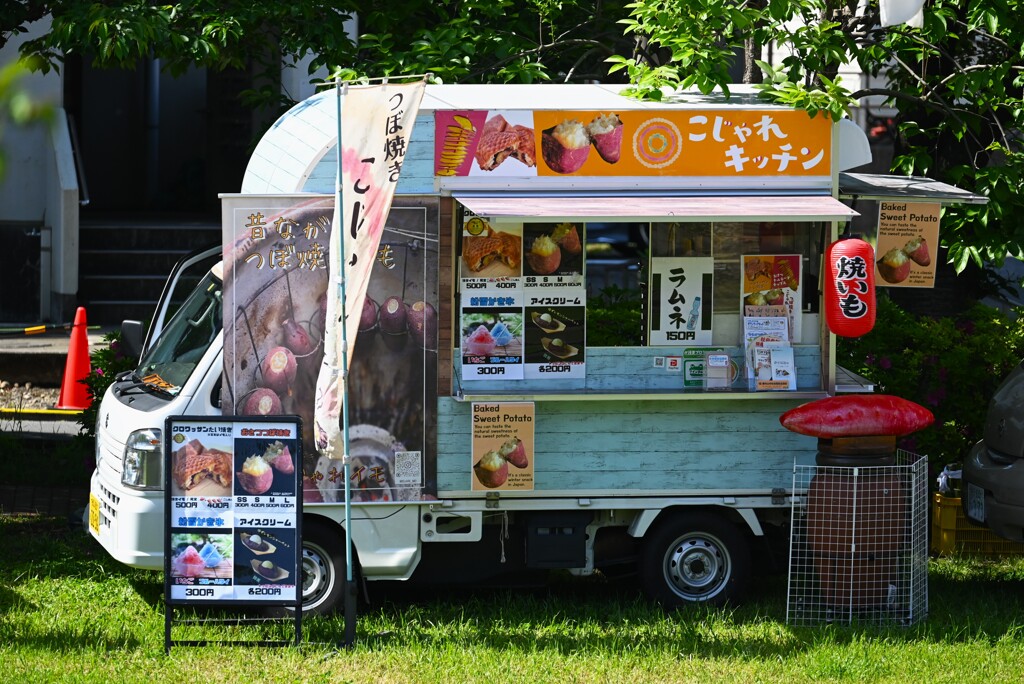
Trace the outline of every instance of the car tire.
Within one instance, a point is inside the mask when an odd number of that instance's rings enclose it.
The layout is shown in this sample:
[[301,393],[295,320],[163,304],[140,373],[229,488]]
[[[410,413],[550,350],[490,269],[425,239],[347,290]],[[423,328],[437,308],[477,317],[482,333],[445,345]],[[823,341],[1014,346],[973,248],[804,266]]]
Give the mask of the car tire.
[[661,522],[645,536],[639,569],[642,585],[648,596],[668,608],[682,607],[701,603],[719,605],[738,601],[743,594],[750,579],[750,552],[748,543],[739,529],[732,523],[714,514],[703,512],[675,514]]

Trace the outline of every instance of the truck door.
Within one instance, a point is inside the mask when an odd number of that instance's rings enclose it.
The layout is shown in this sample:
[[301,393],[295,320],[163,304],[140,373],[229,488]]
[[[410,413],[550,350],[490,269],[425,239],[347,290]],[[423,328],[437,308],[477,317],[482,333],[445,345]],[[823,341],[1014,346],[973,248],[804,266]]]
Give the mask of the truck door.
[[185,256],[175,264],[165,284],[156,308],[142,350],[146,351],[162,330],[164,326],[192,291],[201,278],[221,259],[222,250],[220,244],[193,252]]

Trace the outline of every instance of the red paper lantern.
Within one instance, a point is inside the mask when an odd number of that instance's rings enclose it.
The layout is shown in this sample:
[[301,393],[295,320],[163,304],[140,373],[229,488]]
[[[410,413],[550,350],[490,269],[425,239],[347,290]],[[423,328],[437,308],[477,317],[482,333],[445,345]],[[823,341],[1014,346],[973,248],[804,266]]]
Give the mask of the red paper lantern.
[[844,239],[831,244],[826,252],[825,303],[825,313],[829,330],[834,334],[845,337],[859,337],[870,331],[874,326],[876,318],[876,306],[874,272],[874,253],[871,245],[861,239]]

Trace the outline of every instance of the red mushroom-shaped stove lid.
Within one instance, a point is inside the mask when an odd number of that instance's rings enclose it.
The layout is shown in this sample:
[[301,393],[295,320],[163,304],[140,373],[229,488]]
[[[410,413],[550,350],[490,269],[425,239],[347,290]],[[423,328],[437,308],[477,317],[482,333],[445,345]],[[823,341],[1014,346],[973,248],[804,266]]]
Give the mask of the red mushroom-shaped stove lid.
[[780,418],[781,424],[787,429],[797,433],[825,439],[832,438],[876,435],[903,436],[925,428],[934,423],[934,416],[929,410],[913,402],[892,395],[872,394],[868,395],[846,395],[826,398],[807,403],[785,412]]

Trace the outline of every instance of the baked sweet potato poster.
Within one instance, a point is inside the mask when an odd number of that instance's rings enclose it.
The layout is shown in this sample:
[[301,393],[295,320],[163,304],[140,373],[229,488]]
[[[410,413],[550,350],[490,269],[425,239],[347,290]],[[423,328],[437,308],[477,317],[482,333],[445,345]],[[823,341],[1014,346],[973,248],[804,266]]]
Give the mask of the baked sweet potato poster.
[[941,208],[941,204],[935,203],[896,201],[881,201],[879,205],[878,232],[875,251],[876,287],[934,287],[936,265],[933,256],[938,246]]

